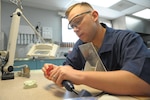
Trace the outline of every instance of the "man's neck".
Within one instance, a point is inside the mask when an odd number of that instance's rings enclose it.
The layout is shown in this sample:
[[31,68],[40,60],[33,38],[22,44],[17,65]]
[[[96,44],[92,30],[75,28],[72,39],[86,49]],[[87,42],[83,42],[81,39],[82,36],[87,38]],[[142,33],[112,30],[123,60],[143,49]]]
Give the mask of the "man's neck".
[[93,42],[94,45],[97,50],[100,48],[103,42],[104,36],[105,36],[106,28],[105,28],[100,25],[98,29],[98,31],[97,36],[96,36],[94,41]]

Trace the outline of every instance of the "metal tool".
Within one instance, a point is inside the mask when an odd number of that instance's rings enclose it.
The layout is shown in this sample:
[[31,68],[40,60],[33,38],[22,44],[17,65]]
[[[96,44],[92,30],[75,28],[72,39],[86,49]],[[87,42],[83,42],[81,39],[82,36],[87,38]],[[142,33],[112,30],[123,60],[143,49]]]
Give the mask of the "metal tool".
[[66,89],[67,90],[71,92],[73,92],[78,95],[78,93],[74,90],[74,86],[71,81],[65,80],[62,82],[62,84]]

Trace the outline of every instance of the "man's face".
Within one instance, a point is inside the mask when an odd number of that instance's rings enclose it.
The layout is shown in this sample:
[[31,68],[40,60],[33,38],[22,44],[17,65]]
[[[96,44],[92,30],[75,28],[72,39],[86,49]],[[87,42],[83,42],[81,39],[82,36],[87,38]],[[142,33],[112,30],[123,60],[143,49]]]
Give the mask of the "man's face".
[[96,30],[95,30],[94,26],[95,28],[95,23],[94,19],[92,15],[93,12],[92,9],[86,7],[76,6],[76,7],[72,9],[68,17],[69,23],[68,28],[70,29],[72,28],[79,38],[84,42],[91,42],[93,39],[95,35],[94,35]]

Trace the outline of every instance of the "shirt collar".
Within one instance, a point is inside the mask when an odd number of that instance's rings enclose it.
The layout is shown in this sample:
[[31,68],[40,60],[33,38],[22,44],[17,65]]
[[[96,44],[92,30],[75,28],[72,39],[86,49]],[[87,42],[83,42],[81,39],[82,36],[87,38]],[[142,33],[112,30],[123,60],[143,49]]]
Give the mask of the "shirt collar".
[[104,38],[103,43],[99,51],[101,53],[107,52],[112,50],[113,46],[113,41],[114,43],[113,39],[114,41],[113,36],[113,31],[115,31],[111,28],[107,27],[107,25],[103,23],[100,24],[105,28],[106,28],[106,30]]

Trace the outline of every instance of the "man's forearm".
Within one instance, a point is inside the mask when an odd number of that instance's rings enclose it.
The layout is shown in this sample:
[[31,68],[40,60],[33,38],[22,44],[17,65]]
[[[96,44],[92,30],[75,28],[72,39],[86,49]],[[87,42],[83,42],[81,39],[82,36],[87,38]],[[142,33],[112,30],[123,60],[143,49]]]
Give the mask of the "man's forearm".
[[133,74],[127,71],[120,71],[122,70],[118,71],[102,72],[83,72],[83,75],[84,77],[81,83],[97,89],[99,89],[113,94],[126,95],[139,95],[146,96],[144,95],[148,96],[149,95],[150,97],[150,85],[144,81]]

